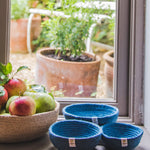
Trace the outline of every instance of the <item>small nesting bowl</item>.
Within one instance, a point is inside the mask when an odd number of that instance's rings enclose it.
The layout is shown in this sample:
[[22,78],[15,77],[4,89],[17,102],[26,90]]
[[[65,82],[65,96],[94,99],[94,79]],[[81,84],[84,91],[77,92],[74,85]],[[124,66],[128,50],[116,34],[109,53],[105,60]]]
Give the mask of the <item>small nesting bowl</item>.
[[111,150],[131,150],[138,146],[138,144],[139,144],[143,134],[143,130],[141,128],[134,125],[122,123],[110,123],[112,124],[107,124],[102,127],[102,139],[106,147],[107,148]]
[[58,116],[59,112],[60,104],[57,102],[56,101],[56,106],[54,110],[46,112],[40,113],[35,114],[30,116],[20,116],[10,115],[4,116],[6,115],[0,115],[0,143],[13,143],[30,141],[40,137],[47,133],[50,126],[52,124],[57,121]]
[[92,150],[95,146],[99,144],[99,142],[101,139],[101,135],[102,131],[100,126],[96,125],[96,124],[85,121],[77,120],[63,120],[65,121],[60,121],[53,124],[49,129],[49,136],[54,146],[60,150]]
[[95,123],[101,126],[102,125],[109,123],[116,122],[116,121],[118,117],[119,111],[116,107],[104,104],[87,103],[84,103],[80,104],[75,104],[69,105],[63,108],[63,114],[66,120],[67,119],[72,119],[83,120]]

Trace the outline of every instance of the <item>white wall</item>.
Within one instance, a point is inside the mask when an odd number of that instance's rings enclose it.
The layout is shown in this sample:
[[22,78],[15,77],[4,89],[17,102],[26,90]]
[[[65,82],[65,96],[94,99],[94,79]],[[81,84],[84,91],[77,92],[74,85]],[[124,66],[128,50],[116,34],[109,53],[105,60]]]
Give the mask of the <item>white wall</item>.
[[145,98],[145,105],[144,120],[145,126],[149,131],[150,133],[150,0],[146,0],[146,32],[144,33],[146,33],[145,37],[146,35],[145,40],[146,40],[145,47],[145,84],[144,88],[145,88],[144,94]]

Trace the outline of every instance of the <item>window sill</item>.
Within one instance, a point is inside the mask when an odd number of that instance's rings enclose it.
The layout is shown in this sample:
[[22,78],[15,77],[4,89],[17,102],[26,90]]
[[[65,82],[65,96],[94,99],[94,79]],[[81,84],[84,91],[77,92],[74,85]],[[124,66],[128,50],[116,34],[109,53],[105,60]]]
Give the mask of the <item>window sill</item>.
[[[5,150],[21,150],[19,149],[24,150],[36,150],[34,149],[39,150],[56,150],[52,144],[49,139],[49,137],[48,133],[46,134],[42,137],[36,140],[29,142],[20,143],[12,144],[0,144],[0,149]],[[141,142],[137,148],[134,150],[150,150],[150,145],[149,143],[150,135],[144,127],[142,127],[144,131],[144,134],[142,138]],[[97,146],[96,149],[97,150],[106,150],[105,147],[101,146]]]

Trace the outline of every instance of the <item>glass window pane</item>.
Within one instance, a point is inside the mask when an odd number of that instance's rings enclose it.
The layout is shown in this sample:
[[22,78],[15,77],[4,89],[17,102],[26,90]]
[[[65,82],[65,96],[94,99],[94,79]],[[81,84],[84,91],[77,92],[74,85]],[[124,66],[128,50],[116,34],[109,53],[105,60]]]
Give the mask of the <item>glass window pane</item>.
[[[11,4],[12,12],[11,16],[10,49],[11,53],[10,56],[10,60],[13,65],[13,69],[15,70],[21,65],[26,65],[30,67],[32,71],[25,70],[17,74],[16,76],[23,79],[27,80],[28,83],[37,83],[42,84],[46,87],[48,91],[52,91],[56,97],[70,97],[103,98],[113,98],[113,75],[114,47],[116,6],[116,1],[114,0],[104,1],[106,0],[98,1],[86,1],[83,5],[83,2],[79,1],[72,5],[77,9],[84,8],[83,12],[88,14],[90,12],[97,15],[102,19],[97,19],[97,22],[93,21],[93,25],[88,22],[92,21],[90,19],[86,24],[82,21],[83,25],[80,24],[80,21],[76,22],[69,22],[65,23],[67,19],[59,19],[59,23],[61,23],[67,27],[63,28],[65,26],[58,26],[63,29],[59,31],[56,26],[58,22],[58,17],[54,17],[55,21],[50,15],[44,15],[48,12],[32,10],[36,13],[32,19],[31,27],[29,31],[28,29],[29,23],[29,9],[33,8],[38,9],[48,10],[51,5],[48,6],[46,0],[42,2],[37,0],[35,1],[29,0],[29,2],[22,0],[12,0]],[[80,48],[76,51],[72,49],[71,56],[67,53],[68,56],[64,56],[64,52],[60,53],[58,51],[56,56],[54,56],[57,52],[51,51],[48,57],[55,57],[55,61],[50,62],[47,57],[46,60],[42,60],[41,54],[38,53],[41,49],[49,47],[52,48],[55,46],[52,40],[58,37],[50,37],[54,34],[49,33],[51,32],[55,32],[54,35],[61,34],[59,35],[62,37],[55,40],[55,44],[60,46],[59,42],[62,44],[59,40],[63,37],[67,36],[66,32],[70,32],[74,30],[70,36],[70,41],[67,48],[70,47],[71,49],[70,43],[73,44],[72,48],[76,48],[80,43],[83,49],[84,45],[85,47],[96,55],[90,58],[85,55],[77,56],[75,57],[76,54],[80,53]],[[32,54],[28,53],[29,52],[30,42],[31,44]],[[91,37],[89,39],[86,34],[87,30]],[[91,61],[98,57],[101,59],[96,61]],[[72,39],[78,36],[78,40],[76,41]],[[54,7],[60,7],[59,2]],[[80,33],[85,34],[84,37],[81,37]],[[66,13],[63,9],[60,8],[58,9]],[[48,26],[55,28],[50,30]],[[77,29],[77,35],[73,34]],[[49,19],[51,20],[51,24],[48,24]],[[71,59],[71,62],[65,61],[66,60]],[[78,64],[76,69],[74,64]],[[60,62],[64,63],[62,67]],[[84,25],[86,28],[81,29]],[[89,25],[90,27],[91,33],[89,30]],[[24,7],[20,7],[21,4]],[[76,21],[75,19],[70,21]],[[62,56],[58,58],[60,54]],[[92,62],[84,62],[86,61],[90,61]],[[67,28],[69,30],[64,30]],[[29,34],[28,31],[32,33]],[[49,53],[45,51],[44,53]],[[36,62],[36,57],[38,58]],[[54,24],[56,21],[56,25]],[[27,44],[27,40],[29,43]],[[58,63],[58,59],[60,59]]]

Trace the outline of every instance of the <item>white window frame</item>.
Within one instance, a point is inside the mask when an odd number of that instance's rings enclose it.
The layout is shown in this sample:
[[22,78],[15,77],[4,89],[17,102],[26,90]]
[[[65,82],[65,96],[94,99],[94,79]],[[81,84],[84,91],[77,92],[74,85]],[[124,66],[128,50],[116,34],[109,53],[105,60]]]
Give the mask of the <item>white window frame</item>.
[[[145,17],[144,10],[145,0],[117,0],[118,10],[117,16],[116,35],[116,48],[119,49],[115,54],[115,84],[114,97],[115,103],[110,99],[103,99],[81,98],[56,98],[61,104],[61,109],[66,105],[73,103],[90,102],[97,103],[101,102],[114,105],[118,107],[120,111],[120,120],[124,121],[133,122],[137,124],[143,124],[143,107],[144,109],[143,102],[143,72],[144,66],[143,68],[144,56],[144,15]],[[0,28],[0,46],[1,44],[0,53],[0,62],[7,63],[9,60],[10,46],[9,48],[10,26],[10,0],[0,0],[0,17],[1,21]]]

